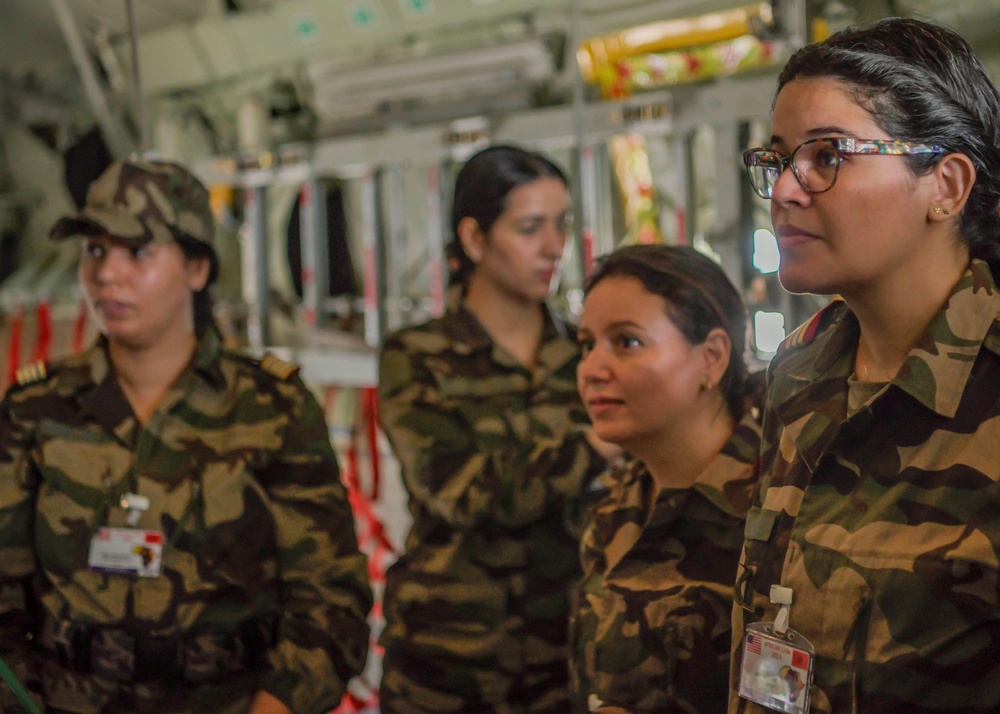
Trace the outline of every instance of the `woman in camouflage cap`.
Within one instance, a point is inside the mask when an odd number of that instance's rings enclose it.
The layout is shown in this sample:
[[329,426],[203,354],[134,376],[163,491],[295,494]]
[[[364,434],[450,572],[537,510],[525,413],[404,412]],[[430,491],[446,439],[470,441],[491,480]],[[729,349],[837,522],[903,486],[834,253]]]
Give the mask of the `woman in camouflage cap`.
[[[794,54],[779,77],[770,148],[749,150],[745,157],[753,187],[769,204],[781,255],[779,278],[788,290],[841,296],[787,339],[770,366],[763,439],[761,478],[747,525],[735,621],[747,627],[787,611],[790,627],[815,648],[811,712],[946,713],[976,714],[1000,711],[1000,499],[1000,293],[997,282],[1000,251],[1000,96],[969,44],[951,30],[915,19],[891,19],[844,31]],[[752,661],[734,668],[730,712],[762,712]],[[760,639],[747,640],[737,626],[735,647],[755,654]],[[804,710],[805,696],[797,697],[796,711]]]
[[586,489],[605,463],[595,449],[573,381],[578,354],[573,332],[544,308],[567,236],[570,209],[566,181],[558,168],[543,157],[512,147],[491,147],[471,158],[457,177],[453,215],[455,271],[446,314],[423,325],[404,329],[385,341],[381,361],[382,422],[402,467],[414,522],[403,554],[387,574],[384,677],[381,697],[382,711],[390,714],[432,712],[524,713],[570,711],[566,660],[568,590],[579,573],[575,525]]
[[744,361],[746,312],[738,293],[719,266],[692,248],[658,245],[624,246],[601,261],[588,282],[579,332],[582,356],[578,371],[578,387],[598,436],[623,447],[631,458],[603,476],[608,493],[598,505],[581,547],[584,577],[577,591],[572,640],[574,684],[582,710],[610,714],[715,714],[726,708],[733,583],[742,541],[742,523],[750,504],[760,433],[757,407]]
[[349,677],[361,670],[367,647],[366,613],[371,603],[364,557],[358,553],[351,516],[322,412],[291,366],[273,359],[253,360],[223,346],[213,322],[208,289],[216,274],[213,219],[206,189],[185,169],[171,162],[118,161],[92,184],[83,211],[56,223],[53,239],[81,238],[80,284],[101,336],[94,347],[77,356],[25,370],[0,406],[0,646],[51,712],[263,713],[324,712],[339,703]]

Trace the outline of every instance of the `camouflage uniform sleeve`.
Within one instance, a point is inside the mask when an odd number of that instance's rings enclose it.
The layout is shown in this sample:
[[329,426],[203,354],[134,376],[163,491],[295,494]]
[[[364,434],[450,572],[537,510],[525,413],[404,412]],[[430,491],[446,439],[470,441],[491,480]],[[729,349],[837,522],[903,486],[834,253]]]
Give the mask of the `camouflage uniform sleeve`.
[[278,536],[278,564],[283,612],[277,627],[277,640],[269,655],[270,671],[265,677],[261,687],[283,701],[293,712],[321,712],[338,705],[349,679],[363,670],[367,653],[369,632],[366,618],[372,604],[365,557],[358,551],[352,515],[322,412],[299,378],[285,385],[298,392],[295,411],[287,425],[283,448],[259,477],[269,496]]
[[409,353],[401,343],[390,338],[382,349],[380,367],[381,422],[400,465],[409,495],[435,516],[455,528],[476,528],[488,522],[514,528],[538,521],[555,503],[569,511],[575,510],[587,485],[600,474],[606,464],[585,438],[583,417],[577,420],[570,405],[536,405],[523,414],[509,415],[490,403],[474,405],[481,418],[476,419],[447,403],[436,378],[423,355]]
[[[37,484],[37,477],[28,455],[30,428],[15,416],[13,388],[0,405],[0,656],[26,686],[33,689],[27,636],[31,626],[26,599],[35,562],[32,535],[34,495]],[[12,704],[11,695],[5,686],[0,685],[0,711],[6,711],[3,705]]]

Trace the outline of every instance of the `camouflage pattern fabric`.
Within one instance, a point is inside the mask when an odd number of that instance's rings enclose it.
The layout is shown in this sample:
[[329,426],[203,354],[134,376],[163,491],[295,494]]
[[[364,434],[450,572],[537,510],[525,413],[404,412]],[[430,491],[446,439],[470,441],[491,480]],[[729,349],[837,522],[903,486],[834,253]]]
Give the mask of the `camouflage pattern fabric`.
[[[191,369],[182,374],[145,427],[136,420],[109,367],[103,344],[51,366],[45,379],[10,389],[0,407],[0,595],[0,656],[34,663],[49,708],[82,713],[141,712],[246,712],[253,692],[265,688],[298,713],[320,713],[339,703],[348,679],[362,670],[366,657],[371,599],[365,557],[358,552],[352,518],[320,407],[296,375],[282,379],[248,358],[222,348],[214,330],[200,340]],[[203,636],[182,681],[116,682],[113,675],[130,665],[132,654],[121,641],[122,632],[138,636],[179,637],[207,631],[232,632],[257,617],[275,621],[275,640],[261,668],[198,684],[200,669],[218,663],[220,645]],[[125,526],[126,512],[115,504],[129,491],[147,497],[150,505],[136,527],[164,532],[163,571],[156,579],[97,573],[87,568],[90,537],[97,526]],[[26,623],[24,591],[36,601],[44,623],[67,620],[112,628],[94,639],[93,669],[109,676],[84,676],[61,666],[54,657],[27,651],[27,630],[46,626]]]
[[381,698],[382,712],[569,712],[567,644],[569,590],[580,573],[577,553],[587,487],[604,466],[583,435],[586,417],[576,389],[577,346],[562,324],[548,318],[536,368],[531,372],[496,345],[452,290],[447,316],[398,333],[386,340],[381,357],[382,423],[400,462],[414,520],[403,557],[389,569],[385,597],[386,626],[380,641],[386,646]]
[[[737,586],[737,598],[751,609],[734,608],[733,688],[737,683],[743,624],[760,619],[773,620],[778,607],[769,603],[769,587],[776,582],[793,589],[790,625],[813,643],[818,653],[811,711],[924,714],[947,712],[974,714],[1000,711],[1000,600],[998,586],[1000,554],[1000,329],[1000,298],[988,265],[975,260],[892,381],[848,418],[849,381],[860,334],[857,320],[845,303],[835,303],[803,327],[795,347],[780,351],[771,368],[762,446],[762,476],[746,526],[745,561]],[[729,712],[761,712],[765,710],[740,700],[733,691]]]
[[731,635],[732,586],[742,543],[743,520],[750,506],[761,428],[749,413],[737,426],[730,441],[690,488],[658,490],[643,463],[635,460],[603,477],[610,490],[596,509],[581,546],[584,577],[578,589],[572,627],[573,685],[582,710],[596,712],[716,714],[726,709]]
[[149,242],[171,242],[174,238],[173,231],[180,231],[194,240],[212,246],[214,239],[215,227],[207,190],[188,170],[177,164],[169,162],[132,159],[114,163],[93,182],[88,190],[86,204],[82,212],[60,219],[51,230],[50,237],[55,240],[85,235],[106,234],[122,240],[142,245]]

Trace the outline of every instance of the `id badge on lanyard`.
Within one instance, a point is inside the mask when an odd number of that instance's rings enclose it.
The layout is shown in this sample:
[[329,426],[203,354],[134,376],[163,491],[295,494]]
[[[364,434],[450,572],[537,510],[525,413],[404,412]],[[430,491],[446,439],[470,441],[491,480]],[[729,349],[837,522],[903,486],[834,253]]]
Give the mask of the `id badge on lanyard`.
[[[111,573],[142,577],[154,578],[160,575],[162,561],[163,533],[158,530],[148,530],[131,527],[100,527],[94,534],[90,543],[88,562],[90,569],[96,572]],[[131,525],[137,525],[140,515],[149,508],[149,499],[135,494],[126,494],[121,500],[121,507],[128,511],[127,522]]]
[[808,714],[810,686],[813,680],[815,657],[815,647],[799,633],[788,627],[789,608],[792,601],[792,589],[772,585],[771,602],[781,605],[776,621],[753,623],[746,628],[743,638],[743,656],[740,670],[739,696],[775,711],[791,714]]

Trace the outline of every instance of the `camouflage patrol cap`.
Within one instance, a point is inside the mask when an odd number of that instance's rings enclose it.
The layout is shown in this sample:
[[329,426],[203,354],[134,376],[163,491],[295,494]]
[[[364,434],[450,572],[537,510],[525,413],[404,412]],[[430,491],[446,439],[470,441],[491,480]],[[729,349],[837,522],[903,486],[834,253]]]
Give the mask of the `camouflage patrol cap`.
[[52,240],[105,234],[124,241],[140,244],[173,241],[177,231],[212,248],[215,229],[207,188],[192,174],[178,163],[130,159],[116,162],[103,172],[89,187],[85,206],[80,212],[60,219],[50,231]]

